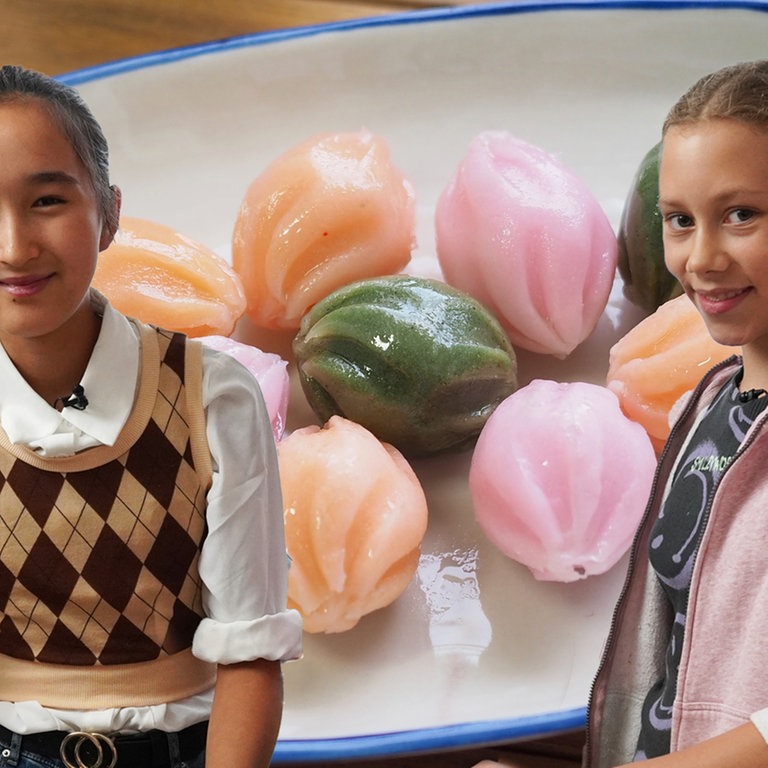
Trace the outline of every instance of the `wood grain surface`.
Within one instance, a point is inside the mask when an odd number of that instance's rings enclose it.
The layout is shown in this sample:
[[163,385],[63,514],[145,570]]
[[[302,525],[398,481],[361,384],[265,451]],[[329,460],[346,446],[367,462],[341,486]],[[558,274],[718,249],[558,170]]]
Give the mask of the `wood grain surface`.
[[451,5],[465,5],[469,2],[432,2],[424,0],[99,0],[0,0],[0,53],[3,63],[19,64],[52,75],[144,53],[269,30]]

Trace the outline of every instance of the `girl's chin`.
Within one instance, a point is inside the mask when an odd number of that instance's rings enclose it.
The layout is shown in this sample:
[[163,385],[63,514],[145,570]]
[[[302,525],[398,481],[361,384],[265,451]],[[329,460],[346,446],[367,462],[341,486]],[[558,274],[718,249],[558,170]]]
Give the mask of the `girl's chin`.
[[745,342],[742,330],[730,329],[717,323],[709,322],[705,320],[705,324],[709,334],[716,343],[726,347],[732,347],[734,354],[739,353],[741,347]]

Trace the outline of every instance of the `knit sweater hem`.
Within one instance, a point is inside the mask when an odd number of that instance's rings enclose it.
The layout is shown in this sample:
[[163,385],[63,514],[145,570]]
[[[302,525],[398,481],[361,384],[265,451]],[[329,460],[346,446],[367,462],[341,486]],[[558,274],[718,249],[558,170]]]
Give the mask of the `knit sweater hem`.
[[199,660],[188,650],[147,662],[90,666],[72,666],[21,660],[0,654],[0,700],[13,701],[35,700],[44,702],[47,706],[65,709],[100,709],[108,707],[148,706],[189,697],[213,687],[216,677],[216,665]]

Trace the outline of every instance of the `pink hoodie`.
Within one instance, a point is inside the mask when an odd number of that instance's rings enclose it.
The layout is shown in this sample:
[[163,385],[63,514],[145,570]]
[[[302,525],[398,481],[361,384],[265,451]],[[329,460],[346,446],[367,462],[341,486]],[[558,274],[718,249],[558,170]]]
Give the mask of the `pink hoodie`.
[[[766,410],[750,429],[737,455],[724,474],[713,500],[709,519],[694,568],[672,726],[672,751],[684,748],[749,721],[751,714],[768,706],[768,665],[765,650],[768,633],[768,430],[764,429],[768,414]],[[589,712],[584,768],[605,768],[632,761],[640,723],[640,707],[649,688],[661,676],[671,620],[670,607],[647,560],[648,540],[669,476],[695,421],[728,378],[738,369],[741,360],[733,357],[708,372],[683,409],[661,456],[648,506],[634,544],[625,586],[616,608],[612,626],[595,682]]]

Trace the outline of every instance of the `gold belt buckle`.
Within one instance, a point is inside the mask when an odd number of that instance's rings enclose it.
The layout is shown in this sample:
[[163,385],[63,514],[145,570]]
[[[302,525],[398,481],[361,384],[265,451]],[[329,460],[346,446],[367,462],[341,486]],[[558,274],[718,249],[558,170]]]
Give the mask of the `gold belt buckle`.
[[[60,756],[66,768],[114,768],[117,762],[117,752],[115,744],[109,736],[100,733],[78,732],[67,733],[60,746]],[[84,755],[82,750],[89,744],[95,748],[95,755],[91,758]]]

